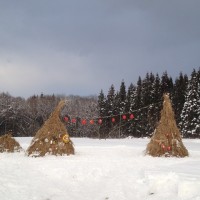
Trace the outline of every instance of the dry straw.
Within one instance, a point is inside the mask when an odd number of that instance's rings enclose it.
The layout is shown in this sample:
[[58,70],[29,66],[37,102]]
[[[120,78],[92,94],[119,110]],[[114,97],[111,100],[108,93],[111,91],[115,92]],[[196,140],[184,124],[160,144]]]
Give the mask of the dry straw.
[[65,104],[65,101],[60,101],[60,102],[53,112],[49,118],[44,124],[37,132],[31,143],[31,144],[27,150],[27,155],[36,157],[40,156],[51,155],[67,155],[74,154],[74,149],[72,141],[70,139],[66,129],[65,126],[60,119],[60,114],[61,110]]
[[174,114],[169,96],[169,94],[164,94],[163,97],[164,99],[163,104],[163,108],[161,112],[161,118],[157,127],[155,130],[151,139],[147,146],[146,150],[146,154],[154,157],[158,157],[162,156],[171,157],[171,156],[176,157],[183,157],[188,156],[188,152],[184,145],[183,146],[181,135],[176,123],[175,119]]
[[7,152],[9,152],[10,153],[23,151],[23,150],[19,143],[13,138],[11,133],[7,133],[9,134],[6,134],[0,137],[0,153]]

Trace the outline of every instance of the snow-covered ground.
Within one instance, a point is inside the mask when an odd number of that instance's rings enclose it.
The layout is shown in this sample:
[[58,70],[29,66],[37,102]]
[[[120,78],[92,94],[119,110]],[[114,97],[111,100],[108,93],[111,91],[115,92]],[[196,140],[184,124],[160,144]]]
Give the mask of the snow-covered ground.
[[[163,199],[178,200],[200,200],[200,140],[192,140],[186,139],[182,141],[191,155],[185,158],[156,158],[142,155],[150,139],[121,139],[103,140],[83,138],[71,138],[75,145],[76,154],[71,156],[49,156],[37,158],[27,157],[24,152],[18,153],[0,153],[0,200],[159,200]],[[32,138],[15,138],[26,151]]]

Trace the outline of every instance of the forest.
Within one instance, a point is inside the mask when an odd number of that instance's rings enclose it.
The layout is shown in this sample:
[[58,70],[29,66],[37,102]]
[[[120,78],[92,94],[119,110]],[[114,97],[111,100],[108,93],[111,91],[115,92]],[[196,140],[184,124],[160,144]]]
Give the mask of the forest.
[[136,84],[131,83],[127,88],[125,81],[122,81],[118,91],[112,84],[105,95],[102,89],[97,96],[91,96],[83,97],[79,96],[49,95],[44,94],[34,95],[26,99],[19,97],[14,97],[8,93],[0,92],[0,135],[10,132],[15,137],[34,136],[39,129],[48,118],[60,100],[65,99],[66,104],[60,115],[61,120],[65,123],[67,129],[71,137],[109,138],[140,137],[151,137],[160,118],[160,112],[162,108],[163,98],[163,93],[169,93],[173,108],[177,124],[184,138],[200,138],[200,68],[197,70],[193,69],[190,76],[181,72],[174,81],[165,71],[160,77],[159,74],[147,73],[143,80],[140,76]]

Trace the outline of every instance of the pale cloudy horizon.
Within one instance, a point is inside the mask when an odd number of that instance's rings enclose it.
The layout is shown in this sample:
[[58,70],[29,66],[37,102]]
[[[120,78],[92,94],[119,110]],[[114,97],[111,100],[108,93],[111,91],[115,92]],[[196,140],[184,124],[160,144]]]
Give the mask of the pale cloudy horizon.
[[200,14],[199,9],[200,5],[200,1],[196,0],[170,0],[166,1],[162,0],[121,0],[97,1],[87,0],[83,1],[77,0],[72,1],[68,0],[36,0],[32,1],[20,0],[16,1],[8,0],[0,0],[0,92],[8,92],[13,96],[29,97],[35,94],[57,94],[86,96],[91,95],[98,95],[101,89],[106,92],[113,83],[117,91],[123,79],[128,87],[130,83],[136,84],[139,76],[144,78],[147,72],[157,73],[161,76],[166,70],[173,79],[179,76],[180,72],[189,76],[193,69],[198,69],[200,65],[200,28],[199,24]]

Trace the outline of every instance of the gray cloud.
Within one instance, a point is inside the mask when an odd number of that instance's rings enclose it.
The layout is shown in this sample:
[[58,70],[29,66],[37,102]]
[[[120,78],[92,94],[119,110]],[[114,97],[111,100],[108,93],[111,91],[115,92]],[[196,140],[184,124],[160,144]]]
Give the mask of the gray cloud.
[[128,86],[131,82],[136,83],[139,75],[144,77],[147,72],[157,73],[162,74],[165,70],[174,78],[179,75],[180,71],[189,75],[193,68],[199,67],[200,59],[198,53],[200,49],[200,28],[198,24],[200,17],[199,10],[200,2],[197,0],[170,0],[166,1],[150,0],[125,0],[95,1],[87,0],[83,1],[77,0],[72,1],[64,0],[44,0],[26,1],[24,0],[14,1],[0,1],[0,91],[7,91],[13,95],[27,97],[33,94],[43,92],[46,94],[76,94],[83,95],[98,94],[102,88],[105,92],[113,83],[118,88],[123,78]]

